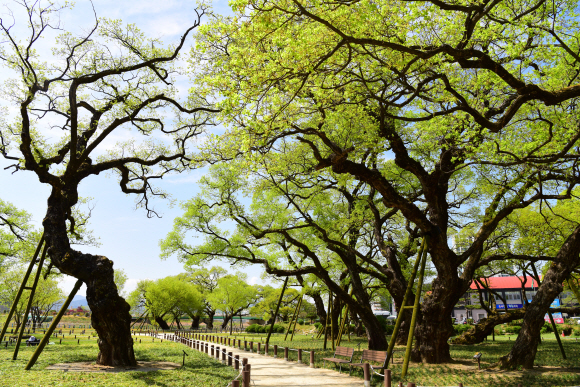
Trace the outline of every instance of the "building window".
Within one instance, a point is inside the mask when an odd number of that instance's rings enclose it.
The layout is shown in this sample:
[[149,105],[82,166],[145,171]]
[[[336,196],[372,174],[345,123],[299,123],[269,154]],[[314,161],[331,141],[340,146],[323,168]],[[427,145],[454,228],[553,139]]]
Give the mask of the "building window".
[[505,296],[506,300],[521,300],[521,295],[519,291],[513,292],[515,291],[510,291],[512,292],[505,292]]

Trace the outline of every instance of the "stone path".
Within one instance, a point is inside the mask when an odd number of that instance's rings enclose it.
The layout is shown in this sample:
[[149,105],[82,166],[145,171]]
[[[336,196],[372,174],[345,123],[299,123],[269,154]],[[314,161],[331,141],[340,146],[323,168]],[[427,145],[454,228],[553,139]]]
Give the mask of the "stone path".
[[[283,357],[283,350],[277,354],[282,358],[276,358],[238,349],[236,348],[213,343],[207,343],[210,345],[219,346],[221,349],[225,347],[227,352],[232,352],[234,356],[239,354],[240,362],[242,358],[247,358],[248,362],[251,366],[251,385],[258,387],[289,387],[312,386],[353,387],[361,387],[365,384],[362,379],[348,376],[348,368],[341,373],[329,369],[313,368],[295,361],[285,361]],[[306,360],[310,354],[307,352],[302,352]]]

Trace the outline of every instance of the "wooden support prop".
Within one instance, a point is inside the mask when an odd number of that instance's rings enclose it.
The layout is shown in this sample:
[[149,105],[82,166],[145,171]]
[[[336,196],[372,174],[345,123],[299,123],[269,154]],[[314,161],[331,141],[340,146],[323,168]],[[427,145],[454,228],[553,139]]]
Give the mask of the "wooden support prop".
[[296,330],[297,320],[298,322],[298,317],[300,313],[300,309],[302,304],[303,299],[303,295],[302,295],[299,301],[299,303],[297,307],[296,317],[292,331],[290,339],[290,341],[292,341]]
[[315,365],[314,360],[315,362],[314,352],[312,349],[310,352],[310,368],[315,368]]
[[[421,261],[421,268],[419,276],[415,298],[411,323],[409,330],[407,344],[401,376],[403,379],[406,376],[410,359],[413,340],[414,330],[416,323],[417,318],[420,305],[421,292],[422,288],[427,257],[427,250],[428,240],[423,251],[422,257],[418,257]],[[425,239],[429,239],[426,235]]]
[[41,249],[44,242],[44,233],[40,240],[33,257],[26,272],[22,282],[8,314],[5,321],[4,325],[0,334],[0,341],[2,341],[5,335],[13,315],[17,307],[18,303],[25,288],[29,277],[35,264]]
[[266,340],[266,349],[268,346],[269,340],[271,335],[276,318],[278,314],[279,310],[283,297],[284,293],[286,289],[289,277],[286,277],[279,299],[274,315],[272,319],[272,324],[271,322],[270,327]]
[[387,351],[387,356],[383,365],[383,369],[386,369],[388,367],[390,359],[392,355],[396,340],[397,335],[401,324],[404,311],[404,307],[406,306],[411,293],[412,293],[413,284],[418,271],[422,256],[424,251],[426,251],[426,238],[423,239],[413,270],[409,279],[407,287],[400,310],[397,317],[392,335],[389,344]]
[[301,302],[301,298],[300,298],[296,305],[294,312],[288,326],[288,328],[285,335],[284,341],[286,341],[288,335],[292,329],[293,322],[294,322],[297,317],[297,314],[300,302]]
[[46,254],[48,248],[48,244],[44,242],[44,246],[41,258],[38,264],[37,271],[34,280],[32,288],[31,286],[28,302],[26,307],[24,316],[22,320],[22,324],[16,343],[16,345],[13,356],[13,360],[16,360],[18,355],[19,349],[26,325],[32,304],[38,282],[40,277]]

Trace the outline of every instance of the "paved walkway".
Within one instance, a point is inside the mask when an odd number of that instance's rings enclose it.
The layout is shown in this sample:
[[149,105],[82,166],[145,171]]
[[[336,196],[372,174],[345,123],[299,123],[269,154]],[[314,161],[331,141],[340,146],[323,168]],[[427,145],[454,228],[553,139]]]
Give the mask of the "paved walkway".
[[[282,359],[250,352],[231,347],[213,343],[208,344],[225,348],[227,352],[232,352],[233,356],[239,355],[241,369],[241,358],[248,358],[248,362],[251,366],[251,385],[258,387],[264,386],[273,387],[326,386],[339,387],[361,387],[365,384],[362,379],[348,376],[348,371],[341,373],[329,369],[313,368],[295,361],[285,361],[283,358],[283,350],[278,352],[278,356],[282,356]],[[303,356],[309,356],[309,352],[303,352]]]

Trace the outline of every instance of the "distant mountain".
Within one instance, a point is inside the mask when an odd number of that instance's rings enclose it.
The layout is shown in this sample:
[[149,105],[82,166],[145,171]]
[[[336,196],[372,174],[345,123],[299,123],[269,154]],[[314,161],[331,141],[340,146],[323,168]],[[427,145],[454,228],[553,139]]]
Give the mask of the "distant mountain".
[[75,309],[79,307],[80,306],[88,306],[87,299],[86,301],[86,297],[82,296],[76,295],[73,299],[69,307],[69,309]]

